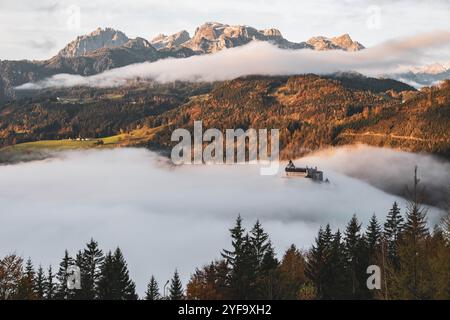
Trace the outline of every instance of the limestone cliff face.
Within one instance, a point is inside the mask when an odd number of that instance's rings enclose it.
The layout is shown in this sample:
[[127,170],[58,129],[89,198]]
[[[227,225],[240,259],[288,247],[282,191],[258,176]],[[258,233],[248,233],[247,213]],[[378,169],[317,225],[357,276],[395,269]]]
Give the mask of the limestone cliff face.
[[364,49],[364,46],[358,42],[352,40],[348,33],[340,36],[336,37],[329,38],[321,36],[311,38],[306,42],[315,50],[321,51],[326,50],[337,50],[354,51],[358,51]]
[[83,56],[88,54],[96,50],[103,48],[112,48],[122,46],[130,40],[123,32],[115,30],[111,28],[99,28],[87,35],[80,36],[71,42],[64,48],[58,54],[63,57],[74,57]]
[[197,28],[193,37],[181,45],[188,48],[189,48],[196,52],[203,54],[216,52],[226,48],[230,48],[244,45],[254,40],[265,41],[269,41],[285,49],[294,49],[307,48],[310,46],[305,43],[296,43],[290,42],[283,38],[280,31],[275,29],[258,30],[252,27],[240,25],[235,26],[214,22],[208,22]]
[[168,36],[163,34],[161,34],[151,40],[150,43],[158,50],[167,48],[168,49],[169,49],[180,46],[181,44],[186,42],[186,41],[190,40],[190,36],[188,32],[184,30],[181,31],[176,33]]
[[215,22],[207,22],[196,29],[192,38],[184,30],[169,36],[163,35],[159,35],[151,40],[151,44],[158,50],[170,50],[174,48],[188,48],[199,54],[213,53],[226,48],[230,48],[244,45],[254,40],[271,42],[283,49],[300,49],[307,48],[315,50],[334,50],[357,51],[365,48],[358,42],[352,40],[348,34],[343,35],[338,37],[328,38],[321,36],[312,38],[307,42],[303,42],[297,43],[286,40],[278,29],[273,28],[258,30],[250,26],[240,25],[231,25]]

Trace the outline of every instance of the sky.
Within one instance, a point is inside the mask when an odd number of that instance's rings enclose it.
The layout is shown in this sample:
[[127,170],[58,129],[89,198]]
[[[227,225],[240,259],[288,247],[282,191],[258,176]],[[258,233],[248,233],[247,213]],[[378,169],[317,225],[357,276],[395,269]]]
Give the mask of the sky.
[[436,0],[432,1],[420,0],[369,1],[353,0],[334,1],[328,0],[305,1],[293,0],[218,0],[214,1],[188,0],[155,1],[151,0],[131,0],[126,2],[115,0],[74,0],[65,2],[53,0],[32,1],[0,0],[0,59],[46,59],[54,55],[76,36],[88,33],[99,27],[111,27],[123,31],[130,37],[138,36],[149,39],[161,33],[169,34],[185,29],[192,35],[196,27],[207,21],[216,21],[229,24],[241,24],[253,26],[259,29],[275,27],[280,30],[285,38],[295,42],[304,41],[316,35],[333,36],[348,33],[356,40],[367,46],[372,46],[393,38],[400,38],[438,30],[450,30],[450,0]]
[[[394,184],[411,185],[415,163],[419,166],[419,177],[423,185],[440,184],[441,189],[450,179],[450,164],[430,156],[364,146],[330,149],[294,161],[297,166],[317,165],[331,182],[319,184],[305,178],[287,178],[282,173],[272,176],[261,176],[257,165],[196,165],[174,166],[169,164],[169,160],[145,149],[126,148],[100,151],[96,150],[67,152],[47,160],[0,166],[0,225],[5,226],[0,233],[0,258],[12,251],[25,258],[31,257],[35,265],[58,265],[66,248],[72,256],[93,236],[105,252],[120,246],[128,263],[132,279],[136,281],[138,291],[141,296],[152,273],[162,286],[177,267],[185,285],[194,269],[220,257],[221,249],[230,248],[229,230],[239,214],[243,217],[245,227],[249,228],[258,218],[269,233],[279,258],[293,242],[299,249],[307,249],[314,240],[320,226],[330,223],[333,230],[343,230],[352,215],[356,213],[364,228],[374,212],[382,223],[394,200],[398,202],[404,214],[405,200],[381,190]],[[430,207],[428,218],[430,228],[439,221],[442,212]]]

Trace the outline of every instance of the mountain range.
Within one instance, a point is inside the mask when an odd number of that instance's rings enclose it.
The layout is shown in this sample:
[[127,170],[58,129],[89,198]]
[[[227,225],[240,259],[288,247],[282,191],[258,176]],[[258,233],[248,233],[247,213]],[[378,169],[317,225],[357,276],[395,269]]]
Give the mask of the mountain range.
[[315,50],[332,50],[337,49],[349,51],[355,51],[364,49],[364,46],[359,43],[352,40],[348,34],[343,35],[339,37],[329,38],[321,36],[312,38],[305,42],[296,43],[288,41],[284,38],[279,30],[272,28],[270,29],[258,30],[252,27],[239,25],[235,26],[214,22],[209,22],[200,26],[196,29],[193,37],[191,38],[188,32],[184,30],[168,36],[162,34],[149,41],[156,49],[171,50],[184,47],[192,50],[198,54],[214,53],[223,49],[244,45],[254,40],[271,42],[284,49],[303,49],[307,48]]
[[164,35],[159,35],[149,41],[143,38],[130,39],[123,32],[109,28],[99,28],[89,34],[78,37],[65,46],[58,54],[48,60],[40,61],[23,60],[19,61],[0,61],[0,102],[15,97],[14,87],[29,82],[33,82],[60,73],[76,74],[86,76],[96,74],[111,69],[135,63],[150,61],[150,62],[170,57],[179,58],[212,53],[225,49],[244,45],[252,41],[265,41],[270,42],[284,49],[338,50],[355,51],[364,49],[363,45],[355,41],[347,34],[337,37],[329,38],[321,36],[315,37],[303,42],[297,43],[286,40],[278,29],[258,30],[249,26],[235,26],[214,22],[207,22],[197,28],[192,37],[184,30],[168,36]]
[[[35,82],[53,75],[62,73],[86,76],[97,74],[107,70],[141,62],[151,62],[166,58],[184,58],[196,55],[211,54],[227,48],[242,46],[252,41],[260,41],[269,42],[283,49],[309,49],[317,51],[334,50],[340,50],[352,52],[366,49],[361,43],[353,40],[348,34],[332,37],[316,36],[302,42],[292,42],[284,38],[279,30],[274,28],[259,30],[253,27],[244,25],[231,25],[215,22],[208,22],[196,28],[192,37],[185,29],[170,35],[160,34],[150,40],[139,37],[132,39],[122,32],[111,28],[99,28],[88,34],[79,36],[69,43],[52,58],[40,61],[20,60],[21,61],[0,60],[0,103],[10,100],[16,96],[15,87],[30,82]],[[407,83],[417,88],[432,85],[440,81],[450,78],[450,63],[415,68],[401,73],[385,74],[383,78],[390,78]]]
[[416,87],[426,86],[430,86],[439,82],[450,78],[450,63],[434,63],[426,66],[413,68],[407,72],[388,75],[390,77],[407,83]]

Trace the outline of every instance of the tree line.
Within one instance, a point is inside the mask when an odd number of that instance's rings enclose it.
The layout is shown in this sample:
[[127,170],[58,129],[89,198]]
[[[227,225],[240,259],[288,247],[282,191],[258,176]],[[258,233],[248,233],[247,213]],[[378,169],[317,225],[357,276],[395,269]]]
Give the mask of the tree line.
[[[162,294],[155,277],[151,275],[144,298],[148,300],[215,299],[417,299],[450,299],[450,214],[443,218],[441,223],[430,230],[427,223],[427,212],[420,202],[419,182],[417,177],[403,216],[398,204],[394,203],[382,224],[374,214],[365,229],[354,214],[343,231],[333,231],[329,224],[319,229],[313,245],[309,250],[301,250],[293,244],[286,250],[280,261],[277,257],[269,235],[258,220],[248,232],[244,227],[242,217],[238,217],[234,226],[230,231],[231,243],[230,248],[221,250],[221,258],[194,270],[185,288],[176,269],[165,294],[165,287]],[[130,277],[126,261],[120,248],[105,254],[92,238],[73,258],[66,250],[57,271],[50,266],[45,271],[40,265],[36,271],[30,258],[25,263],[21,257],[11,253],[0,260],[0,299],[35,299],[40,300],[68,299],[133,300],[138,299],[134,283]],[[381,271],[381,287],[377,290],[369,290],[366,283],[368,277],[367,270],[368,265],[378,265]],[[76,266],[80,269],[81,289],[68,288],[67,282],[70,266]]]

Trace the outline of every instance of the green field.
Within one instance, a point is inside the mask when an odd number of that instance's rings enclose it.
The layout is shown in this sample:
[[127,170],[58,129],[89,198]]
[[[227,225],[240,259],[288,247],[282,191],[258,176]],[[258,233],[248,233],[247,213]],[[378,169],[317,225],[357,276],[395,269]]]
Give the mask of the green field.
[[152,139],[154,135],[160,128],[143,128],[134,130],[129,133],[125,133],[107,137],[87,140],[71,140],[67,139],[59,140],[46,140],[22,143],[6,147],[0,149],[0,162],[14,162],[18,160],[32,160],[45,158],[48,154],[52,152],[73,150],[86,149],[104,149],[117,147],[121,147],[142,145]]
[[[81,149],[92,148],[105,148],[112,147],[116,145],[125,139],[125,135],[123,134],[109,137],[89,140],[85,141],[70,140],[66,139],[62,140],[46,140],[33,142],[21,143],[16,145],[10,146],[0,149],[0,153],[9,152],[32,152],[38,150],[53,150],[57,151],[61,150]],[[99,141],[103,141],[103,144],[99,143]]]

